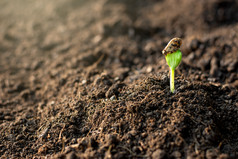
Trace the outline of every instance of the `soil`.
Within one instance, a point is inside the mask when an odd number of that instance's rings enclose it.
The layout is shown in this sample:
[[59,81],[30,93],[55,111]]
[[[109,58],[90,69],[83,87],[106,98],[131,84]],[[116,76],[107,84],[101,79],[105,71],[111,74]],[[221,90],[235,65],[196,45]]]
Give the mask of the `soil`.
[[[0,158],[116,158],[132,158],[175,159],[184,158],[191,159],[238,158],[238,18],[238,0],[189,0],[146,0],[56,0],[52,1],[44,0],[37,1],[25,0],[12,1],[0,0],[0,7],[0,142]],[[183,39],[181,50],[183,54],[182,62],[176,70],[175,81],[176,92],[172,94],[169,90],[169,68],[161,52],[172,37],[179,37]]]

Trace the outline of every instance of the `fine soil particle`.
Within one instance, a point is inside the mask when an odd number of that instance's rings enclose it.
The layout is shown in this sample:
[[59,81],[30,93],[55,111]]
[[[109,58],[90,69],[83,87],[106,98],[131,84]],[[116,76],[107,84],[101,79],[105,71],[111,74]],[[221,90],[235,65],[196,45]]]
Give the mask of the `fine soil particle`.
[[[234,0],[213,0],[209,1],[185,0],[176,1],[170,0],[150,0],[146,1],[138,0],[109,0],[85,1],[81,0],[33,1],[18,0],[13,3],[6,0],[0,0],[0,146],[0,158],[66,158],[70,159],[79,158],[130,158],[177,159],[182,158],[233,159],[238,158],[238,38],[238,2]],[[180,37],[184,40],[181,48],[183,59],[175,74],[175,84],[176,90],[174,94],[169,92],[169,69],[161,51],[172,37]]]

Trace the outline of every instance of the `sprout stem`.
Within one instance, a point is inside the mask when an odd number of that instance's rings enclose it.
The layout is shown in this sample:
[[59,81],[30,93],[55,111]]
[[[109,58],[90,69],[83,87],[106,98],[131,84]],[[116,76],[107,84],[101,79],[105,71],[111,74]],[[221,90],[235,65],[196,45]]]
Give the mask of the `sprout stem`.
[[162,52],[165,56],[166,61],[170,68],[170,90],[173,94],[175,90],[175,87],[174,78],[175,76],[175,70],[178,66],[180,63],[182,59],[182,54],[180,50],[180,47],[182,43],[182,40],[179,38],[173,38],[167,45],[163,50]]
[[170,89],[173,94],[175,89],[174,83],[175,69],[174,70],[171,66],[170,69]]

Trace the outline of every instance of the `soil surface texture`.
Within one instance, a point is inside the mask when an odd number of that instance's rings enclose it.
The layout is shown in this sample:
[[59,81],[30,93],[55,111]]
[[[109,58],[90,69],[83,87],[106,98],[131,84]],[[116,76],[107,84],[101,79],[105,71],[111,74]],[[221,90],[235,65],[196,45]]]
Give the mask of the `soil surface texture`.
[[[121,159],[125,158],[172,159],[238,159],[238,0],[232,0],[102,0],[41,0],[37,1],[29,0],[0,0],[0,158],[55,158],[59,159],[90,158]],[[181,50],[183,54],[182,62],[176,70],[175,77],[175,93],[170,93],[169,82],[169,68],[161,51],[173,37],[179,37],[183,39]]]

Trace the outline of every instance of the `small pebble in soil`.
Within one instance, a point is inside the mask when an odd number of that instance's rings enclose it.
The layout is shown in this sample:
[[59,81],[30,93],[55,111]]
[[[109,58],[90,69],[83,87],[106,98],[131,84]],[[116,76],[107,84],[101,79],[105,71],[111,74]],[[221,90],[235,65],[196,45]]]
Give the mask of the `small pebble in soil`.
[[164,150],[159,149],[157,150],[154,152],[153,151],[152,158],[153,159],[162,159],[166,158],[166,154]]
[[114,95],[110,97],[110,99],[111,101],[116,100],[116,96]]
[[82,80],[82,85],[86,84],[87,82],[87,80]]

